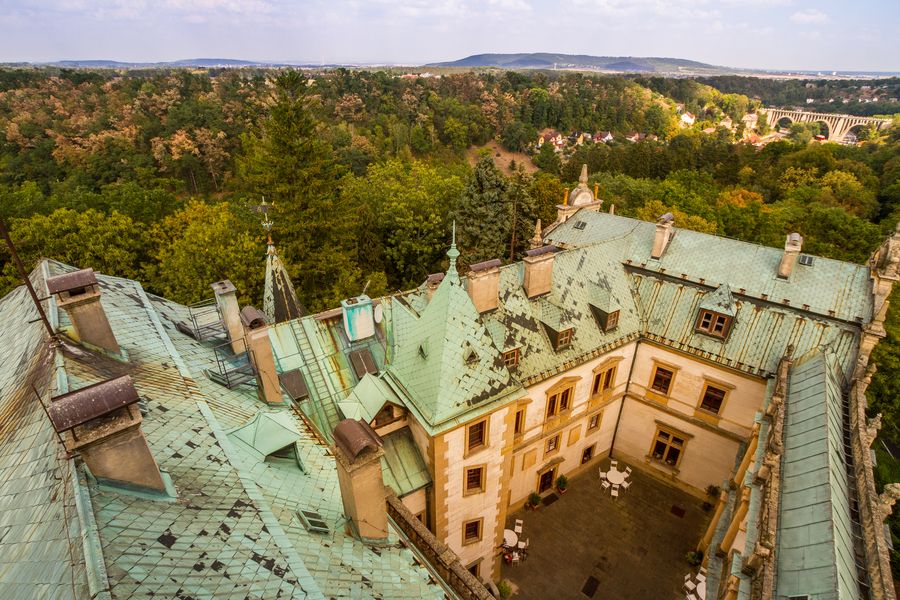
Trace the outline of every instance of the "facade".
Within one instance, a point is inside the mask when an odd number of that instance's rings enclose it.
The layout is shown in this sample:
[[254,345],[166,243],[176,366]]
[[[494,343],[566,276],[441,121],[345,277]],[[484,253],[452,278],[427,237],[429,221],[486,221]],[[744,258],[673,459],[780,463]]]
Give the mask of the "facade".
[[[741,478],[759,476],[752,459],[778,386],[788,356],[829,365],[839,390],[847,389],[870,352],[883,316],[885,261],[862,266],[802,254],[802,237],[791,234],[783,251],[676,228],[670,214],[653,224],[605,213],[583,170],[580,184],[558,208],[558,221],[545,229],[521,262],[503,266],[498,260],[471,265],[463,278],[457,271],[455,246],[447,273],[434,275],[415,290],[374,301],[369,338],[340,336],[346,313],[337,310],[281,324],[274,329],[275,351],[282,369],[302,372],[310,390],[299,405],[325,434],[346,416],[360,414],[382,435],[406,429],[425,483],[415,490],[396,490],[410,509],[483,581],[500,578],[496,553],[508,513],[524,505],[531,493],[548,494],[557,477],[595,468],[601,458],[612,456],[703,499],[710,485],[726,490],[701,549],[709,550],[707,564],[723,571],[710,581],[749,599],[753,532],[761,527],[758,502],[747,492],[748,510],[742,513]],[[851,584],[858,588],[873,587],[878,574],[865,566]],[[732,566],[747,580],[746,590],[727,575]],[[372,362],[367,368],[353,358],[366,348]],[[900,236],[893,237],[883,252],[895,252]],[[838,433],[852,431],[851,423],[836,422]],[[843,507],[841,517],[859,526]],[[877,543],[869,554],[878,558]]]

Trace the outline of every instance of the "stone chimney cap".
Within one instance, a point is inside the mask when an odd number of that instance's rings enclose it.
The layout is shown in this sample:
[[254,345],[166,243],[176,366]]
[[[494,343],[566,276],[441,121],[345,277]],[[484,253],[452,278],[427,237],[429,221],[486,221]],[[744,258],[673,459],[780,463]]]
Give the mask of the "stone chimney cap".
[[224,294],[234,292],[236,292],[236,288],[230,280],[226,279],[226,280],[219,281],[212,284],[211,283],[211,287],[216,294]]
[[338,423],[334,430],[334,437],[335,443],[347,456],[352,463],[366,448],[378,449],[382,444],[382,440],[369,424],[362,420],[344,419]]
[[559,249],[553,245],[546,245],[541,247],[526,251],[525,254],[526,256],[530,257],[543,255],[549,253],[555,252]]
[[432,285],[436,285],[442,282],[446,274],[442,272],[440,273],[429,274],[425,282]]
[[797,232],[792,232],[787,237],[787,242],[791,244],[802,244],[804,238]]
[[658,220],[657,223],[661,224],[665,224],[674,223],[675,218],[673,214],[671,212],[663,214]]
[[472,272],[479,272],[487,270],[501,266],[502,262],[500,259],[493,259],[484,261],[470,265],[469,269]]
[[51,277],[46,280],[47,289],[50,294],[56,294],[62,292],[98,284],[93,269],[88,268]]
[[138,402],[139,397],[130,376],[126,375],[82,388],[57,397],[53,398],[47,412],[56,431],[61,432],[72,429],[77,426],[108,414],[128,405]]
[[266,315],[260,310],[252,306],[245,306],[240,312],[240,317],[244,326],[250,329],[257,329],[266,325]]

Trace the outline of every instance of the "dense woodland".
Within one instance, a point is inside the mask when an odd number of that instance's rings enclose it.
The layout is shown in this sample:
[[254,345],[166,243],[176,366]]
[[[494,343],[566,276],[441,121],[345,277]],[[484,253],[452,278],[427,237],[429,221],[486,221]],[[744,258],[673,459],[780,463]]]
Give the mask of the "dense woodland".
[[[805,252],[862,263],[900,220],[900,126],[857,146],[779,141],[760,149],[737,141],[742,129],[701,132],[727,116],[736,122],[762,102],[791,101],[814,90],[801,83],[719,78],[705,83],[688,80],[632,79],[560,73],[461,73],[436,78],[402,77],[386,72],[336,70],[318,73],[241,70],[89,71],[20,69],[0,72],[0,211],[27,265],[42,256],[141,281],[150,291],[187,304],[209,296],[209,283],[226,277],[235,282],[244,302],[260,302],[264,274],[265,240],[257,205],[272,203],[273,236],[304,303],[313,310],[326,309],[367,286],[370,296],[418,285],[431,273],[444,269],[451,221],[457,221],[462,263],[494,258],[516,259],[525,248],[538,218],[546,224],[555,220],[556,208],[586,163],[603,199],[621,214],[651,220],[671,210],[678,226],[780,247],[789,231],[802,232]],[[873,412],[885,412],[884,439],[900,444],[900,315],[890,312],[887,338],[875,352],[880,369],[870,388]],[[474,149],[496,139],[506,150],[532,152],[540,130],[571,131],[655,134],[660,140],[585,145],[559,155],[546,144],[533,158],[538,171],[486,151],[470,162]],[[879,477],[900,482],[900,468],[879,445]],[[20,282],[1,247],[0,293]],[[679,128],[677,103],[699,116],[694,128]]]

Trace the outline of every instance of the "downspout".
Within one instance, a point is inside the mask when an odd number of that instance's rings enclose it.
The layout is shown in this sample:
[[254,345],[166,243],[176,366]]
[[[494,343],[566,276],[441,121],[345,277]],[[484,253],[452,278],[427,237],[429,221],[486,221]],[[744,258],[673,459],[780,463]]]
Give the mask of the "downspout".
[[621,400],[616,422],[616,428],[615,428],[609,452],[609,457],[612,457],[613,450],[617,435],[624,404],[628,396],[633,370],[642,338],[639,337],[636,343],[633,358],[629,369],[628,378],[626,382],[626,388]]

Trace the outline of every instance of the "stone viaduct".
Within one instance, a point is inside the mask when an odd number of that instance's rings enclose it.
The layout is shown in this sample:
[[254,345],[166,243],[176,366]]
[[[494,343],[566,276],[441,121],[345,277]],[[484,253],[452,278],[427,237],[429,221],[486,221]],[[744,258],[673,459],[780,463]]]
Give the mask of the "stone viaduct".
[[884,119],[843,114],[819,113],[800,110],[786,110],[771,108],[764,108],[759,111],[767,114],[769,126],[776,128],[777,123],[783,119],[787,119],[792,122],[818,122],[827,125],[827,140],[837,142],[842,142],[846,134],[855,127],[874,124],[878,130],[884,129],[891,126],[891,119]]

